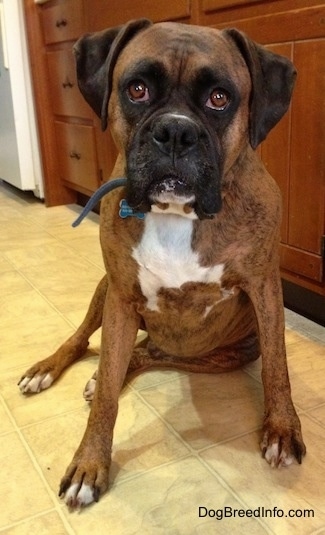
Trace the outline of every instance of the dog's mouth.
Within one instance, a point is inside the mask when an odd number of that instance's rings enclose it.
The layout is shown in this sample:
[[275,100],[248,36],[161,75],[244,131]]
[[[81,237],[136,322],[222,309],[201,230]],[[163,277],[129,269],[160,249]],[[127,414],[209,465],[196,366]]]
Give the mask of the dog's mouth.
[[194,193],[185,181],[177,177],[171,176],[166,176],[160,181],[151,185],[148,191],[148,196],[149,200],[152,204],[161,205],[169,204],[188,205],[193,204],[195,200],[195,195]]
[[172,213],[192,218],[207,219],[211,219],[219,211],[220,207],[218,199],[214,191],[208,197],[209,201],[206,206],[200,202],[195,189],[195,185],[183,178],[175,175],[166,175],[158,181],[151,182],[145,191],[139,196],[141,190],[130,188],[127,195],[129,205],[134,209],[143,212],[147,212],[151,211],[156,212]]

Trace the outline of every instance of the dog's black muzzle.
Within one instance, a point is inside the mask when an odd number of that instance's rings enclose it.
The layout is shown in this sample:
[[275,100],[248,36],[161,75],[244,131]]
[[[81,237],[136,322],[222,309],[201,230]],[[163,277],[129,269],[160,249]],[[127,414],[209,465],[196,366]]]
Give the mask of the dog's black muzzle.
[[165,113],[157,117],[151,117],[150,123],[146,122],[136,133],[129,148],[127,159],[127,199],[130,206],[135,209],[143,211],[150,211],[151,205],[170,197],[191,204],[197,215],[201,219],[213,217],[221,208],[220,181],[222,163],[220,158],[216,158],[216,149],[209,134],[197,123],[188,116],[174,113]]

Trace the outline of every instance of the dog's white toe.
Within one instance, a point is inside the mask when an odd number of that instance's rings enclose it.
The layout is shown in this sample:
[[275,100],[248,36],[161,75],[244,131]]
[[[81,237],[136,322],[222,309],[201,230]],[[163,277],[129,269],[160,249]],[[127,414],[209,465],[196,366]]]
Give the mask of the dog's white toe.
[[280,453],[279,447],[279,443],[275,442],[266,449],[264,457],[269,464],[273,467],[288,466],[293,463],[294,459],[293,455],[287,454],[283,449]]
[[95,390],[96,383],[96,379],[95,378],[91,378],[87,383],[84,390],[83,395],[85,400],[88,401],[92,401]]
[[72,508],[80,508],[89,504],[95,501],[94,492],[90,486],[83,483],[79,490],[79,484],[76,483],[71,485],[68,489],[65,494],[64,500],[67,505]]
[[36,375],[32,378],[27,376],[22,379],[18,385],[22,393],[26,394],[29,393],[38,393],[43,390],[49,388],[53,382],[53,378],[50,373]]

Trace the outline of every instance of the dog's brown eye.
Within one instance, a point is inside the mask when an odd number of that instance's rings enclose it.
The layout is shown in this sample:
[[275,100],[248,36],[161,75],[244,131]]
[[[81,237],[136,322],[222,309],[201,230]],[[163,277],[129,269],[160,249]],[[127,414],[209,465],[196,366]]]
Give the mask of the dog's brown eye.
[[149,91],[147,87],[143,82],[139,81],[134,81],[136,82],[133,82],[129,85],[127,90],[129,98],[133,101],[140,102],[144,102],[149,100]]
[[210,95],[206,103],[206,106],[212,109],[222,111],[228,106],[229,102],[229,97],[226,92],[220,89],[214,89]]

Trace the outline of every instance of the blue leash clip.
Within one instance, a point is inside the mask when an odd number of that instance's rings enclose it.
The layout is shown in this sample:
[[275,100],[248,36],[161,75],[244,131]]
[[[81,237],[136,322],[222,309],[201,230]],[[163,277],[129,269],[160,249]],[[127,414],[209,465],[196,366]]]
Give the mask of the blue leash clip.
[[132,216],[143,220],[145,216],[145,214],[140,212],[135,212],[128,204],[125,198],[120,201],[120,207],[119,214],[122,219]]

